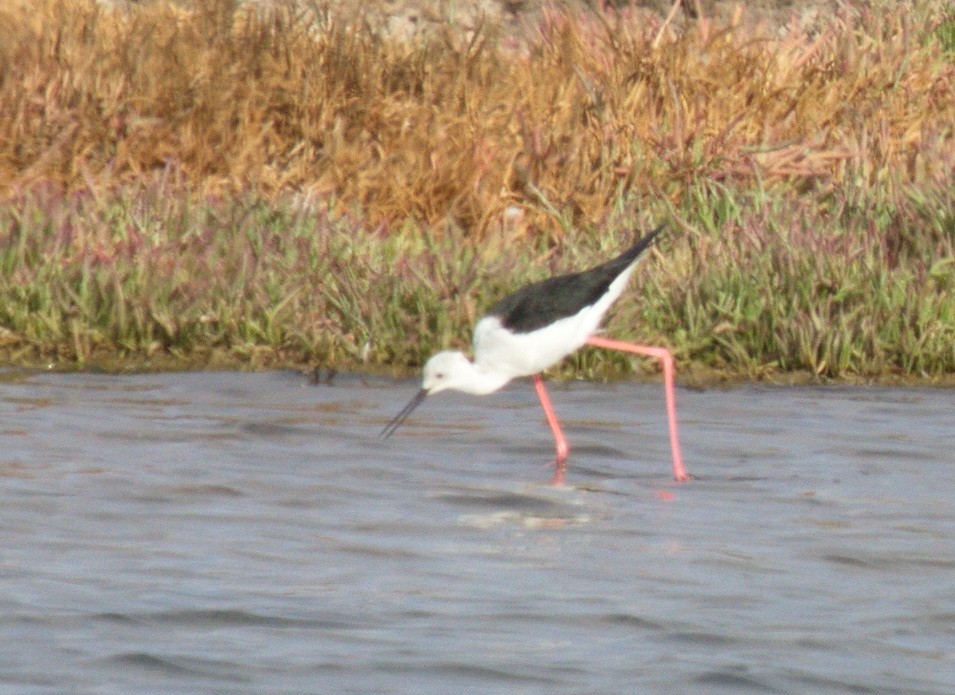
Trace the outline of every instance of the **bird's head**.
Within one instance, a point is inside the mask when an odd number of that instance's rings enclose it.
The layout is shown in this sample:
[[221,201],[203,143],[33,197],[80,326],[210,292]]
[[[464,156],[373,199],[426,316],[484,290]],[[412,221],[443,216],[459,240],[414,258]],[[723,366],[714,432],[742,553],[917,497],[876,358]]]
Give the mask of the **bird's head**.
[[447,389],[464,387],[473,377],[473,366],[463,353],[456,351],[442,351],[432,356],[426,363],[423,370],[423,376],[422,387],[411,400],[383,430],[381,434],[385,439],[390,436],[424,400],[427,396]]
[[423,369],[422,389],[429,395],[448,389],[458,388],[469,376],[474,367],[461,351],[442,351],[432,356],[426,363]]

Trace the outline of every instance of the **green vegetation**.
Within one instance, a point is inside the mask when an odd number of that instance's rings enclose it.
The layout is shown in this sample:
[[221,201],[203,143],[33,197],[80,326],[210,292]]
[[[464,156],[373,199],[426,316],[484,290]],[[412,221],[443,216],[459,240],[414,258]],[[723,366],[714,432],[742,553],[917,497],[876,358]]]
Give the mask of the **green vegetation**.
[[[448,29],[410,41],[381,37],[359,21],[286,4],[267,14],[222,1],[198,4],[189,12],[163,1],[119,11],[88,0],[46,0],[0,8],[0,292],[0,362],[87,368],[310,365],[401,371],[418,367],[434,349],[466,346],[473,321],[501,294],[545,275],[601,262],[659,219],[671,220],[672,233],[644,262],[607,328],[616,336],[669,345],[685,376],[789,379],[797,373],[844,379],[951,378],[955,369],[955,69],[951,56],[951,19],[940,2],[907,3],[898,12],[844,12],[816,31],[755,35],[741,25],[718,27],[702,21],[682,32],[616,15],[547,13],[535,34],[514,38],[491,26],[473,36]],[[563,368],[589,377],[621,374],[644,362],[587,349]]]
[[[381,370],[415,368],[434,350],[453,345],[466,348],[472,323],[496,298],[522,284],[550,274],[597,263],[619,250],[652,219],[623,205],[604,233],[583,234],[554,246],[540,237],[516,240],[501,233],[475,245],[458,229],[436,236],[411,228],[370,234],[352,220],[251,198],[204,201],[158,183],[142,192],[101,200],[93,195],[34,194],[0,211],[0,271],[9,281],[0,288],[0,344],[5,362],[140,368],[149,365],[320,365]],[[814,201],[783,200],[758,192],[737,193],[717,187],[692,189],[674,216],[676,228],[645,261],[608,327],[615,336],[670,345],[684,369],[748,378],[778,377],[803,371],[826,377],[942,376],[955,372],[955,196],[951,189],[936,191],[931,198],[903,197],[896,205],[837,197],[822,211]],[[608,376],[632,370],[632,360],[612,353],[584,350],[568,368],[588,376]]]

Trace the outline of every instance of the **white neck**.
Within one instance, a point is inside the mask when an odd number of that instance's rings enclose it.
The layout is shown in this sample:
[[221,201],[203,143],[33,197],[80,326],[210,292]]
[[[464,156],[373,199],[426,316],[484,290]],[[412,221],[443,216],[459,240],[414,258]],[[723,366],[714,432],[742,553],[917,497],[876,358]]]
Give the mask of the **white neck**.
[[495,371],[490,371],[477,366],[472,362],[468,361],[461,364],[460,368],[456,373],[453,382],[449,387],[468,393],[478,395],[484,395],[495,391],[501,388],[511,380],[511,376]]

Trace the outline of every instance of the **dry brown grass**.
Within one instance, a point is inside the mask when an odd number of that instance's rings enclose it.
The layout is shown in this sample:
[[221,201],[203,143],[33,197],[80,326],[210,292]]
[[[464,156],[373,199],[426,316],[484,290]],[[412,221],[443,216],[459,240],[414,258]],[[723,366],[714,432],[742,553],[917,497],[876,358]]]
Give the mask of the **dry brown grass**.
[[679,36],[619,14],[577,17],[551,12],[528,42],[504,39],[490,26],[474,36],[447,29],[409,43],[380,37],[361,22],[285,4],[266,14],[244,11],[226,0],[198,4],[194,12],[161,2],[120,11],[85,0],[41,0],[26,10],[9,3],[0,15],[0,189],[8,195],[47,182],[102,191],[147,181],[167,166],[181,171],[193,189],[209,193],[254,189],[264,196],[294,194],[359,213],[372,225],[414,219],[432,226],[450,222],[478,234],[500,227],[506,209],[519,230],[560,231],[560,225],[601,223],[622,194],[676,200],[699,181],[797,185],[822,193],[847,184],[865,189],[951,179],[955,134],[955,67],[905,9],[888,15],[840,15],[814,37],[798,32],[760,39],[741,25],[720,28],[704,23]]

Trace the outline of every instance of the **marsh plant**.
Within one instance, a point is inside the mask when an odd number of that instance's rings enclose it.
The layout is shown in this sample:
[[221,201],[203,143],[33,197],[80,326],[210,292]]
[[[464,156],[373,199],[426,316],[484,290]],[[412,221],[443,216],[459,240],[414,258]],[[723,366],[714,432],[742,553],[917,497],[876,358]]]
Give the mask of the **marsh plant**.
[[[468,33],[448,25],[409,40],[381,35],[357,16],[337,15],[321,5],[158,2],[117,6],[84,0],[5,4],[0,17],[0,349],[5,362],[88,366],[327,364],[393,370],[412,369],[437,348],[466,345],[472,323],[495,298],[525,282],[602,261],[660,218],[671,220],[672,234],[642,266],[608,326],[618,336],[671,345],[684,370],[751,378],[800,373],[836,378],[944,377],[955,372],[955,68],[947,3],[915,1],[889,13],[851,4],[814,29],[753,27],[741,14],[725,26],[701,21],[680,30],[621,12],[546,11],[539,25],[516,36],[490,24]],[[624,358],[584,350],[569,366],[579,374],[604,377],[643,367]]]

